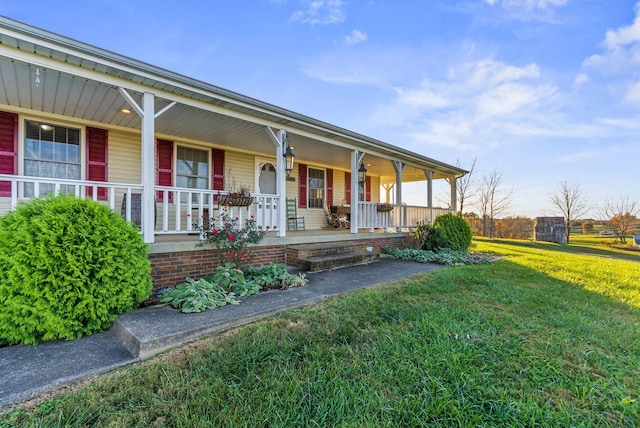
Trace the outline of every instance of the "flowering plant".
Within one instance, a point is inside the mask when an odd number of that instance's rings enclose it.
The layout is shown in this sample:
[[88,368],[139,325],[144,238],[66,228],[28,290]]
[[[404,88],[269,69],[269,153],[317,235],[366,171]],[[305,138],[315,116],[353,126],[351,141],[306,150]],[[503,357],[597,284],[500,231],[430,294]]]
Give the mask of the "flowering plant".
[[199,245],[209,244],[220,250],[220,254],[222,258],[221,263],[234,263],[238,267],[245,265],[248,261],[249,257],[246,245],[259,243],[263,239],[265,232],[261,228],[257,227],[255,219],[252,215],[241,224],[238,217],[232,218],[227,211],[221,211],[220,215],[218,219],[211,219],[208,223],[203,221],[199,228],[203,241]]

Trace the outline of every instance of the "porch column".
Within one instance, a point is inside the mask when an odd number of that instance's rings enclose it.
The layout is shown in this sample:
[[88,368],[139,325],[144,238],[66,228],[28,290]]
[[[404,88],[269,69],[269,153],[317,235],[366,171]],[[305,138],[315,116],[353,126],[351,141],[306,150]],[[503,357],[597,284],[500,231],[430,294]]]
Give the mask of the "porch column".
[[406,164],[400,161],[392,161],[393,167],[396,173],[396,203],[401,214],[400,216],[401,222],[396,228],[397,232],[401,231],[402,227],[406,222],[405,220],[406,214],[402,204],[402,174],[406,166]]
[[350,231],[353,235],[358,233],[358,213],[359,191],[359,181],[358,166],[364,157],[364,153],[354,150],[351,154],[351,199],[350,203],[351,207],[350,222]]
[[155,194],[154,190],[155,180],[155,146],[154,142],[155,128],[155,98],[153,94],[149,93],[144,93],[142,103],[142,175],[141,179],[143,187],[142,202],[142,226],[143,238],[145,243],[153,243],[155,239],[154,228],[155,230]]
[[434,171],[428,169],[424,171],[427,179],[427,205],[429,209],[429,222],[432,223],[434,219],[433,218],[433,181]]
[[454,215],[457,215],[457,180],[455,176],[452,176],[449,181],[450,182],[451,192],[451,200],[450,204]]
[[142,106],[139,105],[124,88],[118,88],[119,92],[136,113],[141,117],[141,132],[142,136],[141,143],[141,183],[143,187],[142,202],[142,225],[143,241],[146,243],[153,243],[155,239],[155,193],[154,189],[155,183],[155,119],[171,108],[176,105],[175,100],[156,113],[155,110],[155,96],[151,93],[143,93]]
[[267,127],[266,131],[276,148],[276,193],[279,197],[278,208],[278,225],[276,233],[276,237],[286,237],[286,228],[287,224],[286,211],[286,175],[284,154],[287,136],[286,130],[281,129],[275,134],[271,128]]

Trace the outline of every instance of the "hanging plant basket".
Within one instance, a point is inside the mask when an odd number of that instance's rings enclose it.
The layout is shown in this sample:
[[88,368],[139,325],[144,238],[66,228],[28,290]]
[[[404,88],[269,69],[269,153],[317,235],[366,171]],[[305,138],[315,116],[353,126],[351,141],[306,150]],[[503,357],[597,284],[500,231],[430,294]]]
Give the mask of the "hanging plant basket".
[[239,194],[231,194],[227,195],[218,195],[218,204],[221,206],[250,206],[253,202],[253,197],[245,195]]
[[389,212],[393,210],[394,206],[390,204],[384,203],[382,203],[377,205],[377,211],[380,212]]

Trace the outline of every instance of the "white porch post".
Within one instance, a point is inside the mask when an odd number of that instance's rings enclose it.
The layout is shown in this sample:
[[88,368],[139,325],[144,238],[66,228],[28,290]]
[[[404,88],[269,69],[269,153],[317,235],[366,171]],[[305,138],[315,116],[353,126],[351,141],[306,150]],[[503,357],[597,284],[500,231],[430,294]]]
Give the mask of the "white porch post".
[[278,237],[286,237],[286,228],[287,224],[286,211],[286,175],[284,154],[287,135],[285,129],[280,129],[277,134],[277,135],[267,126],[266,131],[276,148],[276,193],[279,197],[278,224],[276,235]]
[[153,94],[149,93],[143,93],[142,108],[143,112],[142,119],[142,181],[143,188],[142,203],[142,214],[143,218],[142,225],[143,238],[145,243],[153,243],[155,239],[154,232],[155,226],[154,222],[155,212],[155,194],[154,190],[155,178],[155,146],[154,142],[155,128],[155,98]]
[[350,222],[350,231],[353,235],[358,233],[358,221],[359,223],[358,214],[359,190],[359,184],[358,165],[362,160],[365,154],[355,150],[351,154],[351,199],[350,203],[351,207]]
[[433,218],[433,181],[434,171],[428,169],[424,171],[427,179],[427,205],[429,209],[429,222],[432,223],[434,219]]
[[392,161],[393,167],[396,173],[396,204],[400,206],[398,208],[401,214],[400,216],[402,225],[401,223],[396,227],[397,231],[400,231],[405,222],[405,211],[402,204],[402,174],[406,165],[406,164],[400,161]]
[[153,243],[155,239],[155,193],[154,189],[155,183],[155,119],[174,106],[176,102],[172,102],[158,112],[155,112],[155,95],[145,92],[142,99],[142,106],[139,105],[124,88],[118,88],[119,92],[133,109],[141,118],[141,132],[142,136],[141,145],[141,183],[143,187],[142,202],[142,225],[143,241],[146,243]]
[[449,181],[450,182],[451,192],[451,202],[450,204],[454,215],[457,215],[457,180],[455,176],[452,176]]

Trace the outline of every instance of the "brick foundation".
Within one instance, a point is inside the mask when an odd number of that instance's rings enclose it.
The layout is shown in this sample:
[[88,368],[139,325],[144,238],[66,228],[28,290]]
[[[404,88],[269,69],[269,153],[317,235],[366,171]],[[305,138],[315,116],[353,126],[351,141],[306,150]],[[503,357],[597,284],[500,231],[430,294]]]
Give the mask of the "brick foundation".
[[[149,256],[152,268],[152,273],[154,288],[162,288],[176,285],[185,281],[187,277],[198,279],[213,273],[220,264],[218,250],[212,249],[199,249],[199,250],[176,252],[156,253]],[[257,266],[274,262],[286,264],[295,264],[294,260],[288,260],[287,249],[290,245],[270,245],[249,247],[250,265]],[[359,243],[373,247],[373,252],[380,252],[382,247],[387,246],[397,248],[405,247],[405,236],[393,236],[392,237],[376,238],[375,237],[358,239]],[[340,242],[335,242],[338,247]]]

